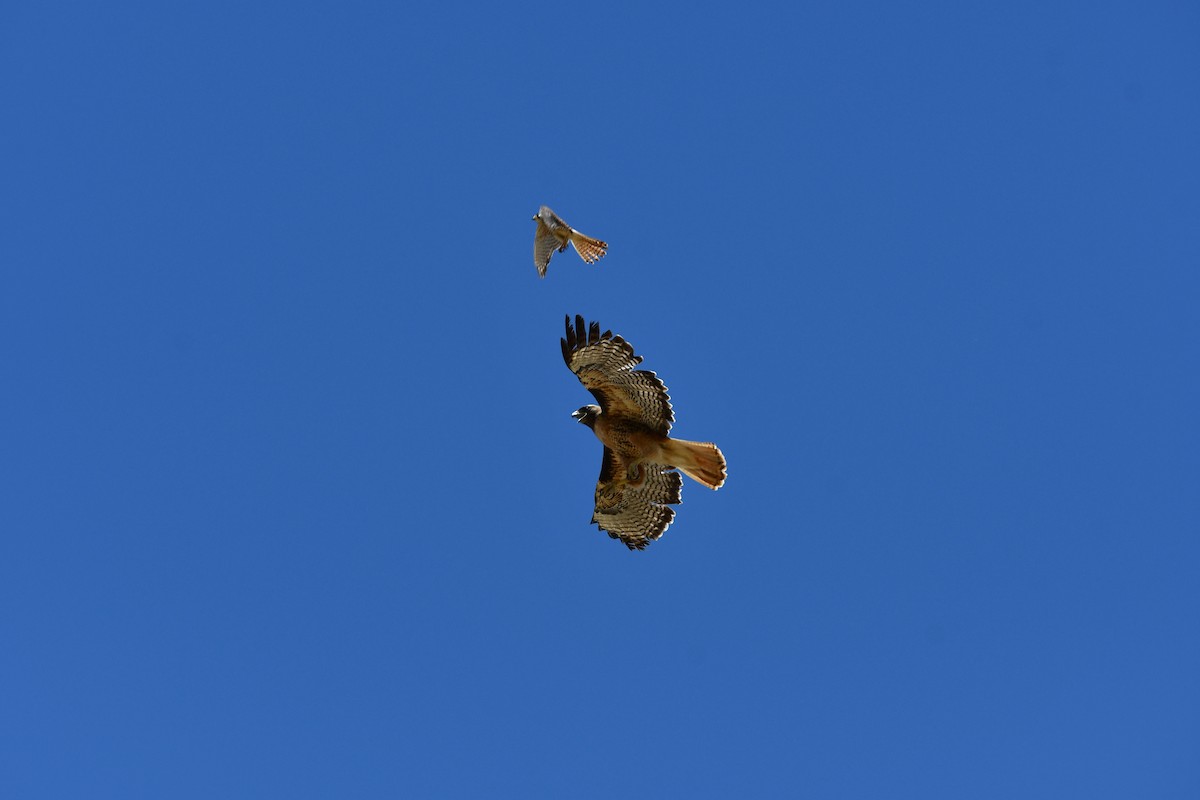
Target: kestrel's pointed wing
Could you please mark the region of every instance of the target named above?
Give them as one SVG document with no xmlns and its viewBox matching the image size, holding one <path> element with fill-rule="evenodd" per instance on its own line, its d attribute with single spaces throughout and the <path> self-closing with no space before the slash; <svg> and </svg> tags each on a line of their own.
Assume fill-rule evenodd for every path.
<svg viewBox="0 0 1200 800">
<path fill-rule="evenodd" d="M 535 234 L 534 257 L 534 262 L 540 277 L 544 278 L 551 258 L 555 250 L 565 250 L 567 242 L 556 237 L 549 227 L 539 217 Z"/>
<path fill-rule="evenodd" d="M 629 483 L 627 475 L 613 452 L 605 446 L 601 470 L 595 493 L 595 508 L 592 521 L 612 538 L 621 540 L 628 548 L 640 550 L 661 536 L 673 520 L 675 512 L 669 505 L 681 503 L 682 476 L 665 465 L 644 463 L 637 484 Z"/>
<path fill-rule="evenodd" d="M 566 337 L 560 340 L 565 363 L 597 400 L 603 412 L 635 420 L 664 436 L 668 434 L 674 418 L 666 387 L 653 372 L 633 369 L 643 360 L 622 337 L 613 335 L 611 331 L 601 332 L 597 322 L 586 325 L 582 316 L 577 316 L 573 327 L 569 315 L 566 319 Z"/>
</svg>

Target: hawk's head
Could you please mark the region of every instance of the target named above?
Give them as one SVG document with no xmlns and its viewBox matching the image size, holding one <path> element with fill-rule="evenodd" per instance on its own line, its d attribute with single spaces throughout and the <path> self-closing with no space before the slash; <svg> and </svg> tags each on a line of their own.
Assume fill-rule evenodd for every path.
<svg viewBox="0 0 1200 800">
<path fill-rule="evenodd" d="M 601 413 L 601 409 L 598 405 L 590 404 L 582 407 L 573 412 L 571 415 L 581 423 L 591 428 L 593 427 L 597 417 Z"/>
</svg>

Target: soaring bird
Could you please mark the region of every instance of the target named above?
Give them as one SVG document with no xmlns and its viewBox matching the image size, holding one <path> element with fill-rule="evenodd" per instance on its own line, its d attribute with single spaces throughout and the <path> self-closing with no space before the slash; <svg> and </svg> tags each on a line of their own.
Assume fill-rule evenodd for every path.
<svg viewBox="0 0 1200 800">
<path fill-rule="evenodd" d="M 606 242 L 586 236 L 568 225 L 547 206 L 543 205 L 532 219 L 537 222 L 534 250 L 534 262 L 540 277 L 544 278 L 551 258 L 555 250 L 562 252 L 566 250 L 568 243 L 574 244 L 576 250 L 585 263 L 591 264 L 597 261 L 605 255 L 608 247 Z"/>
<path fill-rule="evenodd" d="M 681 502 L 682 478 L 677 470 L 714 491 L 726 480 L 726 460 L 715 444 L 672 439 L 668 434 L 674 418 L 666 387 L 654 372 L 634 369 L 643 360 L 623 338 L 602 330 L 596 321 L 587 326 L 582 316 L 576 316 L 574 327 L 567 315 L 565 338 L 561 339 L 564 362 L 599 402 L 581 407 L 571 415 L 591 429 L 604 446 L 601 470 L 595 493 L 595 507 L 592 522 L 631 549 L 642 549 L 661 536 L 673 520 L 675 512 L 670 506 Z"/>
</svg>

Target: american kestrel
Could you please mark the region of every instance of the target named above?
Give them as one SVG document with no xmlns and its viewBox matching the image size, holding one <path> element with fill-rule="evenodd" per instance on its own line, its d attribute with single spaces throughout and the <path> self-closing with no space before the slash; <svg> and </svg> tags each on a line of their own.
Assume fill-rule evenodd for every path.
<svg viewBox="0 0 1200 800">
<path fill-rule="evenodd" d="M 580 257 L 588 264 L 594 263 L 606 254 L 607 246 L 606 242 L 586 236 L 568 225 L 547 206 L 543 205 L 532 219 L 537 222 L 534 251 L 534 262 L 540 277 L 544 278 L 551 258 L 555 250 L 562 252 L 566 250 L 568 243 L 573 243 Z"/>
</svg>

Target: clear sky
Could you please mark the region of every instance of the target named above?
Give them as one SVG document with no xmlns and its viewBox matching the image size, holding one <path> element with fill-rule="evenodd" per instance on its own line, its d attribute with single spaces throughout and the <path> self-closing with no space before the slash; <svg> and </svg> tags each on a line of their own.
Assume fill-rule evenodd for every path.
<svg viewBox="0 0 1200 800">
<path fill-rule="evenodd" d="M 64 3 L 15 1 L 0 15 L 0 795 L 13 798 L 644 797 L 1197 798 L 1200 789 L 1200 11 L 1194 3 L 813 4 Z M 729 482 L 716 494 L 687 481 L 675 525 L 645 552 L 632 553 L 588 524 L 602 447 L 569 413 L 592 399 L 560 361 L 562 317 L 579 312 L 626 337 L 672 390 L 679 437 L 718 442 L 729 461 Z M 599 266 L 559 253 L 543 282 L 532 265 L 533 215 L 543 202 L 611 248 Z"/>
</svg>

